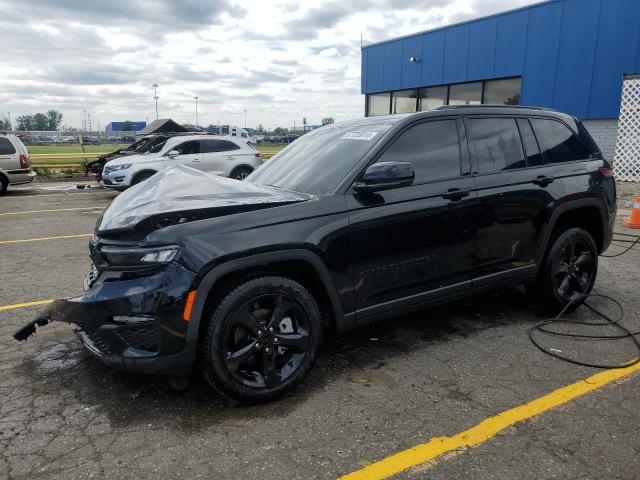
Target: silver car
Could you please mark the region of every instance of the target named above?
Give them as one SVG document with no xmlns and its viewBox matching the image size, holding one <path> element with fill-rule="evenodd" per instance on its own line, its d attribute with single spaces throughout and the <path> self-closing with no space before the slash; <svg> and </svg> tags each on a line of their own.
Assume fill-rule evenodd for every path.
<svg viewBox="0 0 640 480">
<path fill-rule="evenodd" d="M 102 173 L 102 179 L 106 187 L 118 190 L 123 190 L 147 179 L 159 171 L 176 164 L 181 164 L 204 172 L 242 180 L 256 168 L 262 164 L 262 155 L 246 139 L 229 136 L 203 135 L 184 135 L 170 138 L 165 142 L 154 147 L 148 152 L 143 154 L 120 157 L 106 163 Z"/>
<path fill-rule="evenodd" d="M 30 183 L 34 180 L 36 173 L 32 171 L 28 150 L 19 138 L 12 134 L 0 133 L 0 195 L 6 192 L 9 185 L 14 185 Z"/>
</svg>

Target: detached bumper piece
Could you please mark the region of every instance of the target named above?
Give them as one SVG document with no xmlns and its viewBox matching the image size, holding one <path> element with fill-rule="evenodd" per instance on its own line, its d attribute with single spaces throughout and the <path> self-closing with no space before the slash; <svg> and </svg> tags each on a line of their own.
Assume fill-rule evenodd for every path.
<svg viewBox="0 0 640 480">
<path fill-rule="evenodd" d="M 29 322 L 15 332 L 13 336 L 15 340 L 20 341 L 25 341 L 32 335 L 36 333 L 36 325 L 41 327 L 47 325 L 50 321 L 47 317 L 42 317 L 33 320 Z"/>
<path fill-rule="evenodd" d="M 182 319 L 185 302 L 194 274 L 177 265 L 170 265 L 163 271 L 154 275 L 125 280 L 97 282 L 81 297 L 65 300 L 57 300 L 48 305 L 37 318 L 27 323 L 13 335 L 16 340 L 25 340 L 36 332 L 36 327 L 41 327 L 51 322 L 62 322 L 77 325 L 75 333 L 90 353 L 106 364 L 122 370 L 150 374 L 182 374 L 190 371 L 195 355 L 195 343 L 186 341 L 188 323 Z"/>
</svg>

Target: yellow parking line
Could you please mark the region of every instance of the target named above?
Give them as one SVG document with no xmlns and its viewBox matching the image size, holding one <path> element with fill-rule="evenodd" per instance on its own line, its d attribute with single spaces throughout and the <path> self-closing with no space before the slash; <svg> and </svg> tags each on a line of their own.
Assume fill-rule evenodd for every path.
<svg viewBox="0 0 640 480">
<path fill-rule="evenodd" d="M 36 213 L 44 213 L 64 211 L 71 211 L 92 210 L 105 208 L 102 206 L 97 206 L 95 207 L 75 207 L 71 208 L 51 209 L 38 210 L 28 211 L 24 211 L 10 212 L 0 213 L 0 216 L 15 215 L 27 214 Z"/>
<path fill-rule="evenodd" d="M 23 308 L 44 305 L 51 304 L 54 300 L 50 299 L 48 300 L 44 300 L 28 302 L 17 304 L 0 306 L 0 311 L 2 311 Z"/>
<path fill-rule="evenodd" d="M 446 453 L 479 445 L 493 437 L 501 431 L 520 422 L 560 406 L 570 401 L 616 380 L 620 379 L 640 370 L 640 363 L 624 368 L 607 370 L 554 391 L 530 402 L 498 414 L 485 420 L 471 428 L 450 437 L 438 437 L 378 461 L 352 473 L 343 476 L 338 480 L 378 480 L 388 478 L 412 467 L 432 461 Z"/>
<path fill-rule="evenodd" d="M 11 244 L 31 242 L 40 241 L 52 240 L 65 239 L 75 238 L 88 237 L 92 236 L 93 234 L 90 233 L 86 234 L 80 234 L 59 236 L 45 237 L 33 238 L 29 239 L 11 240 L 6 240 L 0 241 L 0 245 L 5 244 Z"/>
</svg>

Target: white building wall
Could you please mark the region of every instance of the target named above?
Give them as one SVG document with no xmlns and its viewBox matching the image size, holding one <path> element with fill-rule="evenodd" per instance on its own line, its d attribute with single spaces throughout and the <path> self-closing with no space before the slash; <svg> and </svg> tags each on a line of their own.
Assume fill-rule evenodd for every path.
<svg viewBox="0 0 640 480">
<path fill-rule="evenodd" d="M 615 153 L 618 128 L 618 119 L 604 119 L 602 120 L 583 120 L 584 125 L 597 144 L 600 148 L 605 158 L 611 162 L 613 162 Z"/>
</svg>

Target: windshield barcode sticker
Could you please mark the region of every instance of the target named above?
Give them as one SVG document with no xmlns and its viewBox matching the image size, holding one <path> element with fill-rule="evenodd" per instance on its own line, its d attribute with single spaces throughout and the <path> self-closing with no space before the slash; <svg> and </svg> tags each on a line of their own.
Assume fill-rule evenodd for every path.
<svg viewBox="0 0 640 480">
<path fill-rule="evenodd" d="M 368 141 L 372 139 L 376 136 L 378 132 L 368 131 L 353 131 L 344 134 L 341 138 L 342 139 L 364 140 Z"/>
</svg>

